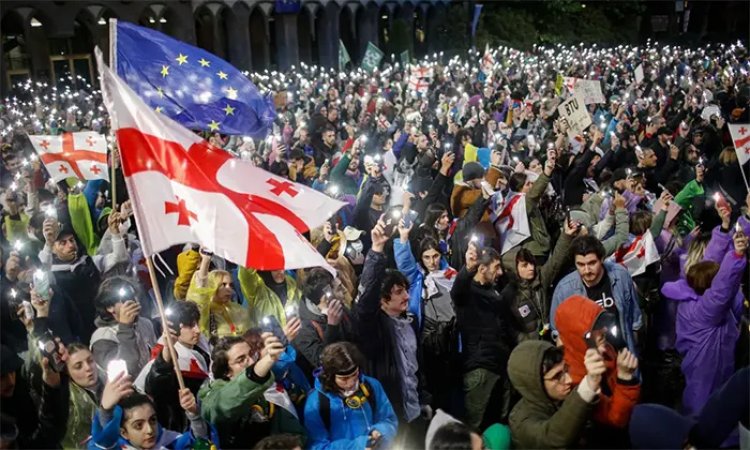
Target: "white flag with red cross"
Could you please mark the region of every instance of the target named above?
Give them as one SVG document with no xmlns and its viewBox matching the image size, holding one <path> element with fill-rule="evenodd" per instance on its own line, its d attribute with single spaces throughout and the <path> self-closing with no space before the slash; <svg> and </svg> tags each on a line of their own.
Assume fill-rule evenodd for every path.
<svg viewBox="0 0 750 450">
<path fill-rule="evenodd" d="M 509 192 L 505 196 L 500 190 L 490 197 L 490 218 L 501 241 L 501 249 L 500 253 L 504 254 L 513 248 L 519 245 L 531 236 L 530 228 L 526 209 L 525 194 Z"/>
<path fill-rule="evenodd" d="M 434 68 L 432 67 L 419 66 L 415 66 L 410 69 L 412 79 L 413 78 L 422 79 L 429 79 L 433 78 L 434 74 Z"/>
<path fill-rule="evenodd" d="M 416 91 L 421 93 L 425 93 L 429 90 L 430 82 L 426 80 L 413 76 L 411 76 L 409 80 L 408 87 L 409 91 Z"/>
<path fill-rule="evenodd" d="M 730 124 L 728 125 L 733 143 L 735 148 L 738 160 L 740 165 L 744 165 L 750 158 L 750 124 Z"/>
<path fill-rule="evenodd" d="M 490 76 L 492 72 L 495 62 L 494 56 L 490 50 L 489 46 L 487 43 L 481 62 L 481 70 L 485 75 Z"/>
<path fill-rule="evenodd" d="M 151 255 L 177 244 L 198 243 L 223 258 L 243 266 L 260 270 L 278 270 L 328 265 L 325 260 L 302 234 L 312 228 L 320 225 L 344 204 L 305 186 L 293 183 L 231 156 L 228 152 L 212 145 L 174 121 L 150 108 L 115 74 L 103 62 L 99 51 L 97 57 L 101 75 L 102 93 L 116 133 L 126 182 L 145 254 Z"/>
<path fill-rule="evenodd" d="M 99 179 L 108 180 L 107 147 L 105 136 L 95 132 L 67 132 L 60 135 L 29 135 L 30 142 L 53 180 L 58 182 L 70 177 L 76 177 L 81 180 L 94 180 Z"/>
<path fill-rule="evenodd" d="M 647 266 L 660 260 L 660 256 L 653 237 L 648 230 L 642 235 L 637 237 L 628 245 L 626 244 L 618 249 L 613 257 L 616 262 L 624 266 L 632 277 L 639 275 L 645 272 Z"/>
</svg>

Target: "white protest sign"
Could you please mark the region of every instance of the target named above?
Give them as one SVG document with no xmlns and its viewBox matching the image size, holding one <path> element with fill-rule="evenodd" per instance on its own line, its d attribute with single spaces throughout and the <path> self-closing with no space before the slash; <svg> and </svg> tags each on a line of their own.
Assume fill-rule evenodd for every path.
<svg viewBox="0 0 750 450">
<path fill-rule="evenodd" d="M 641 64 L 635 68 L 635 77 L 636 83 L 640 84 L 643 81 L 644 77 L 644 73 L 643 64 Z"/>
<path fill-rule="evenodd" d="M 701 114 L 701 118 L 707 121 L 709 121 L 712 115 L 713 116 L 721 116 L 721 111 L 718 105 L 708 105 L 702 110 Z"/>
<path fill-rule="evenodd" d="M 583 99 L 580 94 L 576 94 L 576 95 L 562 103 L 558 108 L 561 119 L 567 126 L 567 133 L 570 138 L 582 134 L 584 130 L 593 123 L 584 103 Z"/>
<path fill-rule="evenodd" d="M 578 79 L 575 85 L 575 94 L 582 96 L 586 105 L 594 103 L 605 103 L 605 99 L 601 89 L 601 83 L 596 80 L 590 80 Z"/>
</svg>

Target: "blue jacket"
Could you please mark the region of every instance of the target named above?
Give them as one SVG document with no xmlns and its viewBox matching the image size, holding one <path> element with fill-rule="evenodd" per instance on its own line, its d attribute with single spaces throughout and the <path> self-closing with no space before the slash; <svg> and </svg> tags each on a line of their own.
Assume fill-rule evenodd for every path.
<svg viewBox="0 0 750 450">
<path fill-rule="evenodd" d="M 123 412 L 121 406 L 115 406 L 112 417 L 108 423 L 104 426 L 100 425 L 99 413 L 97 412 L 92 422 L 91 436 L 86 447 L 90 450 L 117 449 L 135 448 L 129 442 L 120 435 L 120 428 Z M 190 449 L 196 441 L 191 431 L 180 433 L 165 429 L 158 425 L 158 437 L 154 448 L 159 448 L 164 447 L 170 449 L 177 450 Z"/>
<path fill-rule="evenodd" d="M 409 291 L 410 298 L 408 309 L 417 319 L 420 331 L 422 328 L 422 296 L 423 284 L 425 276 L 422 268 L 417 262 L 412 252 L 410 242 L 402 243 L 400 238 L 394 239 L 394 254 L 397 267 L 400 272 L 405 275 L 410 284 Z M 448 268 L 447 262 L 441 257 L 440 265 L 440 269 L 444 269 Z"/>
<path fill-rule="evenodd" d="M 631 277 L 628 272 L 622 265 L 609 261 L 604 261 L 603 264 L 611 283 L 612 292 L 619 315 L 621 329 L 624 330 L 629 350 L 636 354 L 635 340 L 633 331 L 641 329 L 642 323 L 642 316 L 638 300 L 638 296 Z M 586 289 L 578 272 L 573 272 L 562 279 L 557 285 L 554 291 L 550 312 L 550 324 L 556 335 L 555 315 L 557 308 L 564 300 L 573 295 L 580 295 L 587 298 Z"/>
<path fill-rule="evenodd" d="M 382 434 L 380 448 L 388 448 L 396 435 L 398 427 L 398 420 L 391 404 L 381 385 L 376 379 L 361 375 L 360 383 L 366 381 L 372 392 L 370 392 L 377 410 L 373 411 L 371 405 L 373 401 L 364 401 L 361 408 L 353 409 L 345 405 L 343 400 L 340 396 L 324 391 L 319 378 L 315 381 L 315 389 L 308 398 L 305 406 L 304 421 L 308 434 L 308 449 L 315 450 L 361 450 L 365 448 L 372 430 L 377 430 Z M 326 396 L 330 403 L 330 429 L 326 429 L 325 424 L 319 413 L 320 409 L 319 392 Z"/>
</svg>

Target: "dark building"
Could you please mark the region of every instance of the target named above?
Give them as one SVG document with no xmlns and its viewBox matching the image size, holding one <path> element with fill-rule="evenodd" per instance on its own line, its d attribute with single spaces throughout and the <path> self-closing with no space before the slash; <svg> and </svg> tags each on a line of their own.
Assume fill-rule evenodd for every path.
<svg viewBox="0 0 750 450">
<path fill-rule="evenodd" d="M 369 42 L 373 42 L 388 54 L 393 32 L 399 35 L 398 49 L 409 48 L 415 57 L 439 50 L 437 36 L 447 18 L 448 0 L 397 1 L 307 0 L 297 1 L 299 12 L 284 13 L 277 7 L 285 1 L 259 0 L 76 1 L 27 1 L 3 0 L 0 4 L 3 56 L 1 65 L 3 92 L 14 81 L 33 77 L 39 79 L 56 79 L 66 72 L 90 81 L 94 73 L 93 48 L 98 45 L 107 54 L 109 38 L 107 22 L 110 17 L 128 21 L 159 30 L 178 39 L 195 44 L 227 60 L 240 69 L 256 71 L 271 68 L 287 69 L 300 62 L 336 67 L 338 63 L 339 40 L 344 43 L 354 63 L 359 63 Z"/>
</svg>

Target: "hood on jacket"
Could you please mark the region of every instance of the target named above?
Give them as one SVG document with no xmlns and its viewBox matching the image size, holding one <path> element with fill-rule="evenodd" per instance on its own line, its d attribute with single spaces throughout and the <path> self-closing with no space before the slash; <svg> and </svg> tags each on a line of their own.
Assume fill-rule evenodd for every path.
<svg viewBox="0 0 750 450">
<path fill-rule="evenodd" d="M 686 279 L 682 278 L 676 281 L 665 283 L 662 287 L 661 292 L 663 295 L 671 300 L 678 301 L 691 301 L 698 300 L 699 298 L 698 294 L 690 287 Z"/>
<path fill-rule="evenodd" d="M 585 333 L 591 330 L 595 322 L 604 309 L 593 301 L 579 295 L 573 295 L 563 301 L 557 309 L 555 316 L 555 321 L 564 349 L 564 359 L 569 367 L 569 371 L 574 383 L 578 383 L 586 374 L 584 362 L 584 357 L 588 347 L 584 337 Z"/>
<path fill-rule="evenodd" d="M 515 388 L 519 391 L 524 399 L 531 403 L 539 405 L 551 405 L 555 402 L 548 396 L 544 387 L 543 375 L 540 373 L 544 354 L 548 349 L 553 348 L 553 345 L 545 341 L 535 340 L 528 340 L 520 343 L 512 352 L 509 358 L 508 367 L 508 373 L 510 380 Z"/>
</svg>

